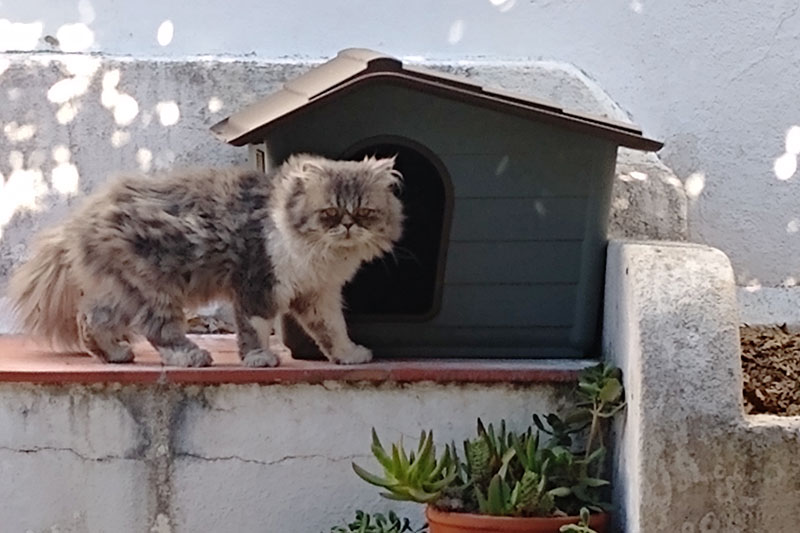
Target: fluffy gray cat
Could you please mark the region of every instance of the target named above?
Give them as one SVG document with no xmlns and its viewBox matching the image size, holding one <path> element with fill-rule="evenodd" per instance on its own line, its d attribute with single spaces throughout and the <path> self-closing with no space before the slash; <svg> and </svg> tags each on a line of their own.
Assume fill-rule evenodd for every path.
<svg viewBox="0 0 800 533">
<path fill-rule="evenodd" d="M 161 175 L 123 177 L 92 196 L 60 226 L 42 233 L 36 240 L 30 259 L 13 274 L 8 291 L 21 324 L 30 332 L 62 348 L 84 350 L 107 362 L 122 363 L 133 360 L 130 339 L 142 335 L 157 349 L 166 365 L 208 366 L 213 358 L 185 335 L 184 308 L 222 299 L 232 301 L 235 312 L 239 353 L 245 365 L 259 367 L 279 364 L 268 342 L 276 316 L 291 312 L 329 359 L 338 363 L 362 363 L 371 360 L 371 351 L 350 341 L 342 311 L 341 289 L 363 263 L 390 251 L 402 232 L 402 206 L 395 193 L 401 179 L 392 159 L 367 158 L 362 161 L 336 161 L 309 155 L 293 155 L 271 175 L 244 169 L 209 170 Z"/>
</svg>

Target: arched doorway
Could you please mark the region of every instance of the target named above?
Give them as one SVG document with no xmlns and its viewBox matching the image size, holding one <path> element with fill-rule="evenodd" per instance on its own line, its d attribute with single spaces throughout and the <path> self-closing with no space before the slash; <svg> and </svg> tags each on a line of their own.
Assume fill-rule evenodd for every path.
<svg viewBox="0 0 800 533">
<path fill-rule="evenodd" d="M 409 139 L 393 136 L 384 136 L 362 141 L 345 152 L 342 158 L 358 160 L 366 156 L 387 157 L 395 156 L 395 167 L 403 174 L 403 188 L 398 192 L 404 207 L 405 218 L 403 236 L 396 246 L 393 256 L 385 256 L 363 266 L 353 280 L 345 287 L 343 295 L 347 305 L 348 320 L 421 321 L 428 320 L 437 314 L 441 303 L 441 294 L 452 209 L 452 186 L 446 170 L 435 154 L 425 147 Z"/>
</svg>

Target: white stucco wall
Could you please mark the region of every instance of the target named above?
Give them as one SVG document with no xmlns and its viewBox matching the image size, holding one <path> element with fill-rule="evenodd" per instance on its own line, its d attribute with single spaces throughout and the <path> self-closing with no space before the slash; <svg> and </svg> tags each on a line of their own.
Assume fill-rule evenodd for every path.
<svg viewBox="0 0 800 533">
<path fill-rule="evenodd" d="M 321 0 L 198 2 L 83 0 L 69 2 L 5 0 L 0 6 L 0 50 L 69 50 L 141 57 L 212 55 L 251 56 L 259 59 L 289 57 L 327 58 L 345 46 L 371 47 L 400 56 L 413 56 L 445 62 L 474 59 L 503 62 L 544 58 L 572 63 L 598 82 L 650 135 L 667 141 L 661 155 L 692 193 L 689 222 L 690 239 L 719 247 L 731 257 L 739 285 L 771 287 L 794 284 L 800 277 L 800 177 L 793 173 L 796 156 L 787 153 L 787 133 L 800 123 L 800 106 L 796 105 L 800 75 L 800 4 L 795 0 L 778 0 L 766 3 L 746 0 L 661 2 L 649 0 L 523 0 L 418 0 L 325 2 Z M 800 127 L 790 138 L 790 152 L 800 151 Z"/>
</svg>

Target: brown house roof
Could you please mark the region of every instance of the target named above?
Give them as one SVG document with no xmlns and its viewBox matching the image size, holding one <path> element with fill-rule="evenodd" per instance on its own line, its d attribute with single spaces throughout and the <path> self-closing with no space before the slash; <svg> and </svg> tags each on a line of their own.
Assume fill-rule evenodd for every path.
<svg viewBox="0 0 800 533">
<path fill-rule="evenodd" d="M 333 59 L 286 83 L 283 89 L 247 107 L 212 126 L 212 131 L 225 142 L 238 146 L 261 141 L 267 132 L 299 113 L 330 101 L 334 98 L 370 83 L 391 83 L 520 116 L 607 138 L 627 147 L 651 151 L 659 150 L 664 144 L 643 136 L 641 130 L 632 125 L 565 110 L 551 103 L 483 87 L 471 80 L 416 66 L 409 66 L 392 57 L 366 49 L 345 49 Z"/>
</svg>

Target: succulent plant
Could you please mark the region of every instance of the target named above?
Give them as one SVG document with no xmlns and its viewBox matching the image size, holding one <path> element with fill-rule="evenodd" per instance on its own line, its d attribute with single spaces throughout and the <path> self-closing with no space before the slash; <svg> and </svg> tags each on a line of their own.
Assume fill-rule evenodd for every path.
<svg viewBox="0 0 800 533">
<path fill-rule="evenodd" d="M 624 394 L 618 369 L 602 364 L 583 371 L 578 384 L 579 400 L 575 408 L 563 418 L 553 414 L 533 417 L 534 425 L 521 432 L 508 431 L 504 420 L 496 427 L 477 420 L 477 436 L 463 442 L 463 462 L 454 443 L 447 446 L 441 456 L 437 457 L 432 432 L 422 433 L 416 452 L 406 453 L 402 441 L 393 445 L 391 455 L 386 452 L 374 430 L 372 434 L 372 452 L 384 470 L 383 477 L 372 474 L 355 464 L 353 468 L 360 477 L 368 482 L 386 489 L 382 494 L 389 498 L 430 504 L 442 510 L 508 516 L 544 516 L 606 510 L 607 505 L 603 500 L 607 480 L 601 476 L 606 452 L 603 442 L 602 422 L 624 408 Z M 547 435 L 547 443 L 542 443 L 541 435 Z M 585 533 L 592 530 L 576 530 L 571 531 Z"/>
<path fill-rule="evenodd" d="M 580 509 L 580 521 L 576 524 L 570 524 L 562 526 L 559 528 L 560 533 L 598 533 L 589 526 L 590 518 L 590 512 L 586 507 Z"/>
<path fill-rule="evenodd" d="M 360 510 L 356 512 L 356 516 L 354 521 L 344 526 L 336 526 L 331 529 L 329 533 L 423 533 L 428 530 L 425 526 L 418 528 L 412 527 L 408 518 L 401 519 L 392 511 L 385 515 L 380 513 L 372 515 Z"/>
<path fill-rule="evenodd" d="M 446 447 L 444 453 L 437 459 L 432 431 L 427 433 L 422 432 L 416 452 L 407 453 L 401 439 L 399 443 L 392 445 L 391 456 L 387 453 L 373 428 L 372 433 L 372 450 L 373 454 L 384 470 L 384 477 L 376 476 L 353 462 L 352 466 L 357 475 L 367 482 L 387 490 L 382 495 L 390 499 L 430 503 L 438 499 L 444 489 L 454 481 L 457 475 L 457 470 L 449 447 Z"/>
</svg>

